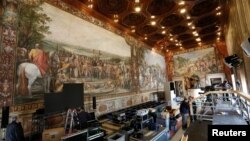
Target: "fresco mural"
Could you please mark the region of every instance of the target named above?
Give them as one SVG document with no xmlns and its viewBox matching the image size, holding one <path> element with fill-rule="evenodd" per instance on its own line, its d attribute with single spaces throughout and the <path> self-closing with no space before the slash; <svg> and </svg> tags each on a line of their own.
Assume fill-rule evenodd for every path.
<svg viewBox="0 0 250 141">
<path fill-rule="evenodd" d="M 62 90 L 63 83 L 71 82 L 72 83 L 84 83 L 84 93 L 90 94 L 119 93 L 129 92 L 131 87 L 131 78 L 130 69 L 131 55 L 130 47 L 123 38 L 115 34 L 72 15 L 46 3 L 39 2 L 35 3 L 20 3 L 20 11 L 19 22 L 18 42 L 17 67 L 17 75 L 16 94 L 14 98 L 14 103 L 22 103 L 39 101 L 43 99 L 43 93 L 52 92 L 58 92 Z"/>
<path fill-rule="evenodd" d="M 0 2 L 0 85 L 0 107 L 6 104 L 10 105 L 10 111 L 17 114 L 24 128 L 25 135 L 30 134 L 36 125 L 32 124 L 32 114 L 36 109 L 44 108 L 43 99 L 44 92 L 55 92 L 60 91 L 64 82 L 84 82 L 85 86 L 85 93 L 89 94 L 86 98 L 85 109 L 92 109 L 92 94 L 97 95 L 97 114 L 99 115 L 126 107 L 139 104 L 150 100 L 150 90 L 146 94 L 140 93 L 130 92 L 132 86 L 130 80 L 137 79 L 138 69 L 132 69 L 137 67 L 131 67 L 131 62 L 135 62 L 132 66 L 137 66 L 137 54 L 134 55 L 135 59 L 131 60 L 131 45 L 134 49 L 143 44 L 135 39 L 131 42 L 126 41 L 121 37 L 115 34 L 122 35 L 122 32 L 103 22 L 95 19 L 83 11 L 73 9 L 62 1 L 46 0 L 49 4 L 43 3 L 45 0 L 25 0 L 21 1 L 13 0 L 6 0 L 6 5 Z M 55 123 L 48 122 L 50 126 Z M 107 32 L 105 29 L 113 32 Z M 136 71 L 136 75 L 132 74 Z M 137 82 L 132 84 L 139 84 Z"/>
<path fill-rule="evenodd" d="M 0 2 L 0 65 L 0 107 L 4 106 L 8 106 L 12 104 L 12 98 L 14 91 L 14 81 L 15 71 L 13 68 L 15 65 L 15 49 L 17 45 L 17 40 L 16 36 L 17 32 L 16 33 L 17 17 L 17 1 L 8 1 L 4 0 Z"/>
<path fill-rule="evenodd" d="M 150 90 L 154 89 L 159 90 L 163 90 L 164 85 L 166 81 L 166 71 L 165 58 L 162 56 L 152 51 L 149 51 L 145 49 L 143 53 L 144 53 L 142 57 L 143 57 L 142 61 L 140 62 L 139 73 L 140 90 Z"/>
<path fill-rule="evenodd" d="M 195 81 L 195 84 L 193 84 L 195 88 L 198 87 L 197 85 L 205 86 L 205 76 L 206 74 L 217 73 L 222 71 L 222 65 L 221 63 L 217 61 L 213 47 L 209 47 L 211 48 L 208 48 L 191 52 L 182 54 L 174 55 L 174 76 L 177 77 L 185 77 L 185 82 L 188 77 Z M 199 83 L 201 84 L 197 84 L 197 82 Z M 189 84 L 192 85 L 192 84 L 193 83 Z"/>
</svg>

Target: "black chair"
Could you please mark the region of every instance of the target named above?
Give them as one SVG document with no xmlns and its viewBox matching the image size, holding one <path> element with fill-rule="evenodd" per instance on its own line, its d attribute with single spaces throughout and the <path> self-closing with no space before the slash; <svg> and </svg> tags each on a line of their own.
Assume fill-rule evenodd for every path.
<svg viewBox="0 0 250 141">
<path fill-rule="evenodd" d="M 88 126 L 87 122 L 89 118 L 89 114 L 87 112 L 83 111 L 81 112 L 79 112 L 75 118 L 76 119 L 74 119 L 76 124 L 75 128 L 81 130 L 87 128 L 88 128 Z"/>
<path fill-rule="evenodd" d="M 95 113 L 93 112 L 89 113 L 84 111 L 80 112 L 77 115 L 76 119 L 75 119 L 77 124 L 76 125 L 76 129 L 83 130 L 81 129 L 85 129 L 91 127 L 95 127 L 100 126 L 100 124 L 97 119 L 96 120 Z"/>
</svg>

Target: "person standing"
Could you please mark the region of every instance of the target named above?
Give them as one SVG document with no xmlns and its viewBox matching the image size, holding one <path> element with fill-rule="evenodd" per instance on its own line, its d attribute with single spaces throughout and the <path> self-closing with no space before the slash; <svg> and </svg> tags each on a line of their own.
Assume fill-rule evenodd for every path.
<svg viewBox="0 0 250 141">
<path fill-rule="evenodd" d="M 182 129 L 185 130 L 187 129 L 187 123 L 190 111 L 189 103 L 187 98 L 185 97 L 180 106 L 180 111 L 182 118 Z"/>
<path fill-rule="evenodd" d="M 13 120 L 10 124 L 7 125 L 6 130 L 6 141 L 25 141 L 24 133 L 23 128 L 20 122 L 17 121 L 17 117 L 15 116 L 14 115 Z"/>
</svg>

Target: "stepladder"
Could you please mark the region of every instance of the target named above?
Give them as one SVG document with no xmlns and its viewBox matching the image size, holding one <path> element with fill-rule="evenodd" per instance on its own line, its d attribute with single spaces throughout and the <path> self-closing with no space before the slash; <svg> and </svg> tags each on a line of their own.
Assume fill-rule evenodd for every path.
<svg viewBox="0 0 250 141">
<path fill-rule="evenodd" d="M 68 109 L 66 116 L 65 124 L 64 129 L 65 129 L 65 133 L 70 133 L 68 134 L 72 133 L 73 127 L 75 126 L 76 122 L 75 121 L 75 117 L 77 117 L 77 113 L 76 109 Z"/>
</svg>

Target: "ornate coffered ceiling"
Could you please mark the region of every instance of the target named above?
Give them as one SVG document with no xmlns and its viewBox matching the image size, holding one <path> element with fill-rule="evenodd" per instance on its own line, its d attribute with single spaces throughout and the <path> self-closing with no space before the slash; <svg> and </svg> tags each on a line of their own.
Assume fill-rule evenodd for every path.
<svg viewBox="0 0 250 141">
<path fill-rule="evenodd" d="M 184 49 L 197 47 L 218 41 L 223 40 L 224 35 L 223 34 L 224 26 L 227 20 L 228 6 L 228 0 L 63 0 L 67 3 L 81 10 L 85 10 L 95 17 L 105 22 L 109 22 L 110 24 L 128 34 L 133 36 L 149 45 L 149 46 L 162 52 L 173 51 L 178 51 Z"/>
</svg>

